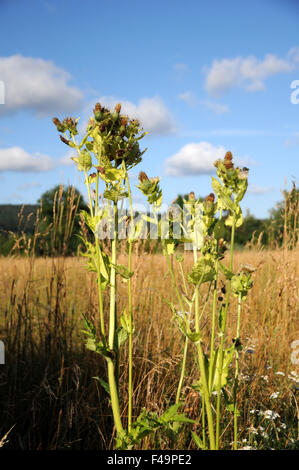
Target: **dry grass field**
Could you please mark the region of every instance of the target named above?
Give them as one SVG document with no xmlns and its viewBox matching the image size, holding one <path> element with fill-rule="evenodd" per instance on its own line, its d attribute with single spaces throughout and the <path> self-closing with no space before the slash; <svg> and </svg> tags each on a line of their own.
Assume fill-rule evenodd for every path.
<svg viewBox="0 0 299 470">
<path fill-rule="evenodd" d="M 93 273 L 87 272 L 81 258 L 0 258 L 0 337 L 4 340 L 6 352 L 6 364 L 0 367 L 0 438 L 10 430 L 5 447 L 15 449 L 110 449 L 113 445 L 111 434 L 113 423 L 107 395 L 94 376 L 106 378 L 105 360 L 85 348 L 81 330 L 83 326 L 82 313 L 98 323 L 97 295 Z M 239 417 L 239 430 L 240 447 L 253 446 L 259 449 L 299 448 L 299 367 L 291 359 L 293 340 L 299 340 L 298 280 L 299 251 L 279 249 L 271 251 L 254 249 L 236 252 L 234 262 L 238 267 L 242 262 L 258 268 L 253 276 L 254 285 L 249 294 L 242 313 L 241 341 L 244 347 L 240 356 Z M 166 300 L 176 301 L 164 256 L 135 253 L 133 260 L 133 303 L 136 332 L 134 339 L 134 382 L 133 411 L 136 416 L 143 407 L 159 413 L 175 400 L 183 351 L 183 339 L 172 319 L 172 314 Z M 187 372 L 183 390 L 186 416 L 196 419 L 199 413 L 199 395 L 190 387 L 197 378 L 197 369 L 190 351 L 187 362 Z M 141 448 L 194 448 L 189 425 L 175 444 L 161 438 L 144 440 Z M 230 448 L 233 437 L 225 428 L 232 418 L 229 412 L 222 415 L 222 448 Z M 121 399 L 123 416 L 127 413 L 127 391 L 123 385 L 127 380 L 127 368 L 121 365 L 120 371 Z M 233 299 L 229 308 L 228 329 L 228 341 L 235 336 L 236 306 Z M 127 286 L 120 283 L 117 306 L 120 313 L 127 302 Z M 192 263 L 191 254 L 186 251 L 184 263 L 187 269 Z M 209 336 L 207 318 L 202 318 L 203 331 Z M 127 364 L 126 357 L 122 357 L 121 364 Z M 127 354 L 124 347 L 122 354 Z M 201 294 L 204 299 L 204 288 Z"/>
</svg>

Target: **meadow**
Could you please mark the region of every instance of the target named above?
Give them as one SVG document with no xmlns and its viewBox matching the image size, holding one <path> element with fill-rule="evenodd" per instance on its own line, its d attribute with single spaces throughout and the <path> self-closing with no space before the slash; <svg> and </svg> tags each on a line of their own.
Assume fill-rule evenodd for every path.
<svg viewBox="0 0 299 470">
<path fill-rule="evenodd" d="M 11 428 L 5 447 L 11 449 L 108 449 L 113 447 L 113 422 L 107 394 L 99 382 L 91 377 L 105 376 L 105 359 L 84 348 L 82 329 L 84 313 L 98 323 L 97 293 L 94 282 L 95 274 L 86 271 L 82 258 L 55 258 L 12 257 L 0 259 L 0 331 L 6 347 L 6 364 L 0 367 L 0 437 L 4 436 Z M 235 264 L 248 263 L 258 268 L 253 277 L 254 283 L 242 315 L 241 337 L 244 350 L 240 353 L 239 418 L 239 448 L 253 447 L 259 449 L 299 449 L 299 402 L 298 398 L 299 366 L 291 362 L 291 343 L 299 338 L 298 283 L 299 250 L 251 248 L 236 252 Z M 175 299 L 164 255 L 142 253 L 136 244 L 133 258 L 134 276 L 132 280 L 133 303 L 136 331 L 133 341 L 133 414 L 137 416 L 143 407 L 159 413 L 174 401 L 183 354 L 183 340 L 174 323 L 166 299 Z M 185 415 L 200 422 L 199 395 L 190 387 L 199 374 L 191 353 L 187 358 L 186 375 L 182 390 Z M 190 436 L 191 424 L 174 443 L 161 435 L 144 439 L 140 445 L 142 449 L 163 448 L 191 449 L 196 447 Z M 122 350 L 120 378 L 123 417 L 127 412 L 127 389 L 128 361 L 126 350 Z M 221 448 L 232 448 L 231 413 L 227 412 L 221 416 L 222 423 Z M 236 307 L 231 304 L 228 322 L 228 340 L 233 339 Z M 127 300 L 127 286 L 120 283 L 117 302 L 120 310 Z M 203 331 L 208 339 L 210 332 L 208 318 L 202 318 Z M 192 265 L 191 254 L 186 251 L 184 263 L 187 269 Z M 123 263 L 127 256 L 122 253 Z"/>
<path fill-rule="evenodd" d="M 236 244 L 236 234 L 244 219 L 240 205 L 248 186 L 248 168 L 235 166 L 230 150 L 214 163 L 218 179 L 211 177 L 213 192 L 204 198 L 196 198 L 193 191 L 183 198 L 183 206 L 172 203 L 167 211 L 162 210 L 163 193 L 159 177 L 149 178 L 145 172 L 139 172 L 138 187 L 152 209 L 135 217 L 128 171 L 140 163 L 143 152 L 138 143 L 145 135 L 139 121 L 120 114 L 121 103 L 111 111 L 97 103 L 82 141 L 77 141 L 77 121 L 73 118 L 53 119 L 62 142 L 78 151 L 73 161 L 84 175 L 89 202 L 80 211 L 74 188 L 66 193 L 60 187 L 49 207 L 52 220 L 48 226 L 41 207 L 35 219 L 33 235 L 11 234 L 13 245 L 9 256 L 0 258 L 0 335 L 5 345 L 5 363 L 0 370 L 0 445 L 12 449 L 200 449 L 204 450 L 299 449 L 299 411 L 298 208 L 298 191 L 295 186 L 285 197 L 278 238 L 270 245 L 262 246 L 262 233 L 241 249 Z M 73 231 L 80 241 L 76 256 L 68 257 Z M 120 206 L 124 200 L 129 200 L 129 210 L 121 213 Z M 142 240 L 143 229 L 151 227 L 146 240 Z"/>
</svg>

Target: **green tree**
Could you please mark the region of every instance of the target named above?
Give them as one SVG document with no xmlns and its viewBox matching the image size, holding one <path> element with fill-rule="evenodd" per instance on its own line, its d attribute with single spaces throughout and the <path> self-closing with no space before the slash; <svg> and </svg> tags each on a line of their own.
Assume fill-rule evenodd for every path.
<svg viewBox="0 0 299 470">
<path fill-rule="evenodd" d="M 42 221 L 40 224 L 40 230 L 48 232 L 45 240 L 44 247 L 40 246 L 40 254 L 62 255 L 66 256 L 77 252 L 78 247 L 81 243 L 80 239 L 76 236 L 80 233 L 81 229 L 80 222 L 80 210 L 88 210 L 87 206 L 80 192 L 74 186 L 68 186 L 58 185 L 42 194 L 38 201 L 41 206 Z"/>
</svg>

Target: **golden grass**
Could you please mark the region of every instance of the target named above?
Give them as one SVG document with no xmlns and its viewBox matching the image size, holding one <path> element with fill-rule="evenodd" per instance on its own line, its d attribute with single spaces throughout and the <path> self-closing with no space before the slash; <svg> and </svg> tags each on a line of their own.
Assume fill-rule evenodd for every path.
<svg viewBox="0 0 299 470">
<path fill-rule="evenodd" d="M 84 269 L 84 260 L 76 258 L 0 258 L 0 338 L 5 341 L 7 364 L 0 369 L 0 397 L 1 403 L 0 436 L 13 426 L 8 447 L 28 449 L 47 448 L 111 448 L 111 416 L 107 398 L 104 391 L 92 377 L 97 375 L 105 378 L 105 364 L 100 357 L 84 349 L 82 333 L 82 312 L 98 323 L 97 296 L 93 274 Z M 299 373 L 298 366 L 291 364 L 291 342 L 299 338 L 298 282 L 299 251 L 273 250 L 251 250 L 236 252 L 234 263 L 236 270 L 241 263 L 258 267 L 253 276 L 254 284 L 243 307 L 241 330 L 243 349 L 240 366 L 243 379 L 239 392 L 241 436 L 247 436 L 247 428 L 252 425 L 250 409 L 269 409 L 269 396 L 275 391 L 280 390 L 280 398 L 274 402 L 272 408 L 285 416 L 294 427 L 297 417 L 297 399 L 287 375 L 292 371 Z M 136 332 L 134 340 L 134 416 L 144 407 L 160 413 L 175 396 L 182 356 L 183 340 L 174 323 L 166 300 L 177 302 L 167 271 L 165 258 L 160 254 L 134 256 L 133 301 Z M 197 369 L 189 350 L 186 379 L 183 394 L 186 401 L 185 411 L 194 418 L 198 415 L 199 399 L 190 386 L 197 378 Z M 125 386 L 127 378 L 126 351 L 124 346 L 120 375 L 123 412 L 126 416 L 127 391 Z M 228 343 L 234 338 L 236 318 L 235 300 L 231 300 L 228 327 Z M 118 294 L 118 314 L 127 305 L 127 285 L 120 283 Z M 207 307 L 202 323 L 204 333 L 208 334 L 210 312 Z M 180 442 L 176 443 L 176 448 L 193 446 L 185 435 Z M 192 266 L 192 253 L 186 253 L 184 263 L 186 270 Z M 285 373 L 285 377 L 276 375 L 277 371 Z M 285 435 L 285 440 L 291 439 L 291 433 Z M 251 348 L 255 353 L 244 352 Z M 222 439 L 229 442 L 229 435 Z M 223 421 L 230 422 L 228 415 Z"/>
</svg>

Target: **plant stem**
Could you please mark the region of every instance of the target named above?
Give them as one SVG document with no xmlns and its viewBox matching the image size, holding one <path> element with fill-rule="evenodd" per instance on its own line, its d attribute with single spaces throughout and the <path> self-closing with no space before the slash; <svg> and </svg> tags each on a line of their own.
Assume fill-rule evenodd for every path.
<svg viewBox="0 0 299 470">
<path fill-rule="evenodd" d="M 95 233 L 96 255 L 97 264 L 98 286 L 98 297 L 100 316 L 100 330 L 103 342 L 106 341 L 105 336 L 104 322 L 103 299 L 102 291 L 101 276 L 101 249 L 99 243 L 98 235 L 95 229 Z M 95 211 L 95 216 L 97 215 L 98 205 L 98 196 L 99 198 L 98 191 L 99 180 L 99 176 L 97 173 L 96 184 L 96 188 Z"/>
<path fill-rule="evenodd" d="M 108 343 L 109 349 L 115 354 L 115 363 L 112 358 L 107 358 L 108 366 L 108 378 L 110 390 L 111 402 L 114 420 L 117 432 L 123 431 L 121 420 L 119 402 L 118 377 L 118 373 L 117 369 L 118 365 L 117 359 L 118 353 L 118 348 L 116 342 L 115 334 L 117 326 L 116 321 L 116 272 L 115 267 L 117 259 L 117 203 L 114 202 L 114 223 L 113 238 L 111 242 L 111 262 L 110 285 L 110 303 L 109 326 L 109 332 Z"/>
<path fill-rule="evenodd" d="M 128 296 L 129 306 L 128 304 L 129 312 L 129 329 L 128 338 L 129 342 L 128 351 L 129 355 L 128 388 L 128 432 L 132 431 L 131 430 L 132 420 L 132 400 L 133 392 L 132 379 L 133 357 L 133 347 L 132 343 L 133 335 L 133 324 L 132 301 L 132 289 L 131 276 L 128 281 Z M 129 235 L 129 244 L 128 265 L 128 269 L 130 273 L 132 269 L 132 264 L 133 228 L 133 209 L 131 192 L 128 174 L 126 171 L 126 179 L 128 191 L 130 207 L 130 214 L 131 218 L 130 223 L 131 232 Z"/>
<path fill-rule="evenodd" d="M 221 394 L 220 396 L 221 388 L 221 379 L 223 363 L 223 352 L 225 336 L 227 315 L 228 308 L 231 288 L 231 283 L 229 282 L 226 294 L 226 300 L 224 309 L 223 320 L 221 331 L 221 340 L 219 348 L 219 353 L 220 357 L 219 362 L 219 372 L 220 370 L 219 377 L 217 387 L 217 394 L 216 417 L 216 450 L 220 449 L 219 448 L 220 426 L 220 410 Z M 235 213 L 233 213 L 232 228 L 231 233 L 230 256 L 230 271 L 232 271 L 233 263 L 234 242 L 235 230 L 235 226 L 236 222 Z"/>
<path fill-rule="evenodd" d="M 233 395 L 234 399 L 234 450 L 237 450 L 237 421 L 238 419 L 237 400 L 238 376 L 239 372 L 239 353 L 237 349 L 236 349 L 235 355 L 236 353 L 235 376 Z M 239 340 L 240 332 L 240 327 L 241 305 L 241 296 L 239 293 L 238 300 L 238 309 L 237 328 L 235 341 Z"/>
<path fill-rule="evenodd" d="M 184 347 L 183 360 L 182 365 L 180 378 L 177 391 L 175 404 L 179 403 L 182 386 L 185 374 L 186 364 L 187 355 L 188 347 L 188 337 L 185 337 L 185 343 Z"/>
<path fill-rule="evenodd" d="M 205 360 L 200 341 L 198 344 L 198 357 L 200 369 L 201 378 L 203 387 L 203 391 L 205 404 L 207 416 L 210 446 L 210 450 L 215 450 L 215 441 L 214 426 L 213 419 L 212 410 L 209 391 L 208 384 L 208 379 L 206 374 Z"/>
<path fill-rule="evenodd" d="M 115 375 L 115 365 L 112 358 L 107 358 L 108 370 L 108 377 L 110 393 L 111 403 L 114 421 L 117 432 L 118 433 L 119 433 L 123 432 L 123 428 L 121 420 L 119 401 L 118 394 L 118 388 Z"/>
</svg>

